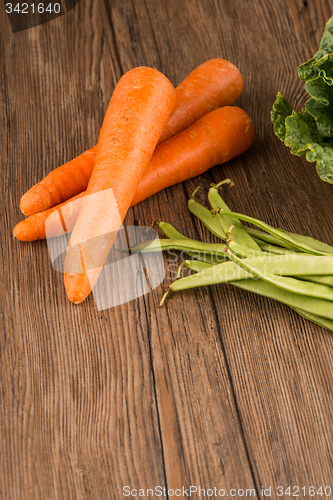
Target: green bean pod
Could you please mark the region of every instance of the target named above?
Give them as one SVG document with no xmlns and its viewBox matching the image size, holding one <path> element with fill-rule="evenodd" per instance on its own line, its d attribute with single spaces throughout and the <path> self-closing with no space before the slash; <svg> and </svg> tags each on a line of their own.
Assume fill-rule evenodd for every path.
<svg viewBox="0 0 333 500">
<path fill-rule="evenodd" d="M 188 201 L 188 208 L 191 213 L 197 217 L 212 234 L 225 241 L 226 236 L 217 217 L 212 214 L 211 211 L 206 208 L 196 201 L 195 196 L 199 186 L 191 195 Z M 286 251 L 292 251 L 292 249 L 283 247 L 284 243 L 280 240 L 267 233 L 251 227 L 243 226 L 246 231 L 263 251 L 268 251 L 276 253 L 283 253 Z M 218 199 L 223 201 L 221 197 Z"/>
<path fill-rule="evenodd" d="M 227 281 L 231 278 L 230 273 L 234 271 L 238 273 L 237 267 L 245 267 L 249 278 L 260 273 L 269 273 L 276 276 L 294 276 L 302 278 L 304 274 L 304 270 L 308 270 L 309 276 L 315 278 L 317 273 L 325 273 L 332 273 L 333 265 L 333 258 L 329 256 L 312 256 L 308 254 L 288 254 L 286 255 L 264 255 L 257 257 L 253 257 L 242 259 L 237 259 L 237 262 L 228 261 L 217 265 L 211 265 L 210 270 L 205 272 L 202 276 L 202 283 L 206 282 L 209 284 L 215 284 Z M 243 274 L 241 279 L 244 279 L 247 274 Z"/>
<path fill-rule="evenodd" d="M 210 255 L 214 255 L 218 256 L 221 255 L 225 255 L 226 245 L 218 243 L 207 243 L 190 239 L 156 239 L 148 241 L 139 244 L 131 248 L 131 253 L 139 253 L 156 252 L 170 250 L 172 249 L 187 252 L 197 252 Z"/>
<path fill-rule="evenodd" d="M 306 319 L 311 321 L 328 330 L 333 331 L 333 321 L 326 318 L 323 318 L 319 316 L 300 309 L 294 308 L 293 308 L 295 311 Z"/>
<path fill-rule="evenodd" d="M 259 220 L 246 215 L 234 212 L 226 211 L 223 209 L 218 209 L 221 214 L 227 213 L 229 217 L 239 220 L 250 223 L 271 234 L 285 243 L 296 250 L 309 253 L 316 255 L 326 255 L 328 252 L 316 249 L 303 242 L 300 238 L 295 239 L 293 234 L 275 228 Z"/>
<path fill-rule="evenodd" d="M 243 280 L 232 282 L 233 285 L 242 289 L 276 300 L 289 306 L 295 309 L 299 309 L 310 315 L 313 315 L 328 319 L 333 321 L 333 305 L 331 301 L 301 295 L 284 290 L 264 281 L 255 279 L 251 279 L 249 280 Z"/>
<path fill-rule="evenodd" d="M 315 283 L 299 280 L 291 277 L 287 277 L 272 273 L 268 270 L 264 271 L 250 261 L 252 259 L 241 259 L 234 254 L 229 249 L 227 253 L 232 261 L 239 265 L 240 267 L 254 276 L 279 288 L 289 292 L 315 298 L 318 298 L 329 301 L 333 301 L 333 289 L 324 285 L 320 285 Z M 333 303 L 332 308 L 333 310 Z"/>
<path fill-rule="evenodd" d="M 188 207 L 189 211 L 199 219 L 204 225 L 207 228 L 216 236 L 224 241 L 226 237 L 224 232 L 217 218 L 212 215 L 210 211 L 199 203 L 193 198 L 188 199 Z"/>
<path fill-rule="evenodd" d="M 219 188 L 226 183 L 231 183 L 230 179 L 227 179 L 215 185 L 212 185 L 208 193 L 208 199 L 214 211 L 223 207 L 223 214 L 219 212 L 216 212 L 216 216 L 220 224 L 222 229 L 226 235 L 232 227 L 234 245 L 241 245 L 244 247 L 248 247 L 249 250 L 254 250 L 260 253 L 260 249 L 258 245 L 246 231 L 243 225 L 239 220 L 230 218 L 228 215 L 229 209 L 219 193 Z"/>
<path fill-rule="evenodd" d="M 230 259 L 224 254 L 215 255 L 211 255 L 197 251 L 187 251 L 183 250 L 186 255 L 195 259 L 207 262 L 211 264 L 218 264 Z M 162 221 L 153 221 L 150 227 L 158 227 L 168 239 L 180 239 L 189 240 L 191 239 L 185 236 L 177 230 L 170 224 Z"/>
<path fill-rule="evenodd" d="M 333 321 L 333 305 L 331 301 L 325 300 L 319 298 L 300 295 L 280 288 L 272 284 L 260 279 L 246 278 L 248 279 L 232 280 L 224 281 L 229 283 L 234 286 L 278 301 L 287 305 L 295 309 L 299 309 L 303 311 L 307 314 Z M 168 289 L 164 294 L 160 303 L 160 307 L 169 293 L 206 285 L 220 283 L 214 276 L 209 277 L 207 272 L 212 268 L 205 267 L 201 272 L 176 280 Z M 196 270 L 195 263 L 191 264 L 191 269 Z M 197 269 L 202 269 L 204 265 L 198 264 Z"/>
<path fill-rule="evenodd" d="M 189 238 L 185 236 L 176 229 L 170 224 L 166 222 L 160 221 L 153 221 L 151 225 L 151 227 L 158 227 L 168 239 L 183 239 L 188 240 Z"/>
<path fill-rule="evenodd" d="M 328 286 L 333 287 L 333 275 L 312 275 L 306 274 L 308 275 L 299 275 L 298 278 L 307 281 L 311 281 L 315 283 L 322 284 Z"/>
<path fill-rule="evenodd" d="M 295 240 L 302 243 L 307 245 L 315 250 L 317 250 L 324 253 L 333 254 L 333 247 L 325 243 L 311 237 L 306 236 L 295 233 L 291 233 L 281 229 L 279 230 L 291 237 Z"/>
<path fill-rule="evenodd" d="M 257 240 L 258 239 L 271 245 L 278 246 L 276 247 L 286 248 L 290 250 L 292 250 L 291 248 L 287 246 L 284 242 L 268 233 L 251 227 L 245 226 L 244 226 L 246 231 L 251 235 L 253 239 Z"/>
<path fill-rule="evenodd" d="M 200 272 L 208 268 L 212 267 L 212 265 L 206 262 L 191 260 L 187 260 L 183 262 L 183 265 L 191 270 L 195 271 L 196 272 Z"/>
</svg>

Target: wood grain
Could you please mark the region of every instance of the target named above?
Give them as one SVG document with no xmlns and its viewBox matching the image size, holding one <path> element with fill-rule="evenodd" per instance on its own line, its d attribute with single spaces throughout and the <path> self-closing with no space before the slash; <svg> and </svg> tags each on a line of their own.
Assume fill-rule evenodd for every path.
<svg viewBox="0 0 333 500">
<path fill-rule="evenodd" d="M 50 170 L 95 144 L 114 85 L 124 72 L 137 65 L 152 65 L 166 74 L 175 85 L 199 64 L 213 57 L 224 57 L 238 66 L 244 78 L 244 90 L 237 103 L 251 115 L 256 127 L 256 141 L 248 152 L 194 180 L 169 188 L 130 210 L 125 224 L 148 226 L 153 219 L 167 220 L 188 236 L 214 241 L 214 237 L 187 211 L 187 198 L 196 185 L 203 186 L 197 197 L 205 204 L 209 184 L 231 176 L 236 186 L 224 192 L 228 205 L 274 225 L 332 242 L 332 187 L 319 180 L 313 165 L 291 155 L 273 134 L 269 114 L 278 89 L 300 110 L 306 98 L 302 83 L 298 81 L 296 67 L 316 52 L 326 20 L 333 12 L 333 3 L 327 0 L 304 1 L 172 0 L 165 2 L 153 0 L 83 0 L 67 14 L 45 25 L 13 34 L 2 3 L 0 7 L 1 89 L 0 99 L 2 139 L 0 180 L 3 194 L 1 254 L 0 415 L 0 499 L 123 499 L 123 487 L 177 489 L 191 487 L 254 490 L 257 498 L 264 498 L 261 488 L 273 487 L 271 498 L 278 498 L 276 486 L 333 486 L 332 461 L 332 386 L 333 346 L 331 334 L 301 318 L 284 306 L 225 285 L 192 290 L 174 296 L 161 310 L 157 307 L 162 287 L 129 303 L 99 312 L 92 296 L 78 308 L 67 302 L 60 273 L 51 268 L 45 241 L 25 244 L 15 241 L 10 230 L 20 218 L 18 206 L 20 196 Z M 166 273 L 163 288 L 171 283 L 180 258 L 172 253 L 165 256 Z M 197 491 L 191 498 L 202 498 Z"/>
</svg>

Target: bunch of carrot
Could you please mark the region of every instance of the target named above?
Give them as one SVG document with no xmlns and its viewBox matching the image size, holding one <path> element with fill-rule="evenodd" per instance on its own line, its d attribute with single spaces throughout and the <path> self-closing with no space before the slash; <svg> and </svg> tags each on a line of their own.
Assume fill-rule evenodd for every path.
<svg viewBox="0 0 333 500">
<path fill-rule="evenodd" d="M 254 129 L 252 121 L 246 112 L 239 108 L 231 105 L 241 93 L 243 84 L 242 76 L 234 65 L 224 59 L 213 59 L 197 67 L 175 90 L 167 78 L 157 70 L 147 67 L 135 68 L 124 74 L 116 86 L 104 119 L 97 145 L 71 161 L 54 170 L 22 196 L 19 207 L 27 218 L 15 226 L 14 235 L 22 241 L 31 241 L 60 235 L 73 230 L 66 254 L 64 279 L 67 295 L 71 302 L 80 303 L 87 297 L 95 284 L 111 246 L 129 208 L 161 190 L 202 173 L 213 166 L 223 163 L 245 151 L 254 140 Z"/>
</svg>

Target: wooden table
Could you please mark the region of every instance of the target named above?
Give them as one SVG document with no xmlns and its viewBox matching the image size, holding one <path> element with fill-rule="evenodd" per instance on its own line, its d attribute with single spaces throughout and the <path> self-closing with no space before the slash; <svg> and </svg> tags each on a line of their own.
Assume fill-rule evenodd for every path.
<svg viewBox="0 0 333 500">
<path fill-rule="evenodd" d="M 186 499 L 189 486 L 206 489 L 206 498 L 219 498 L 218 489 L 231 497 L 290 498 L 287 491 L 280 497 L 279 485 L 302 498 L 333 498 L 333 376 L 333 336 L 280 304 L 228 286 L 213 286 L 180 293 L 158 310 L 162 285 L 147 295 L 117 307 L 98 311 L 92 295 L 80 307 L 70 304 L 65 295 L 61 273 L 52 269 L 45 241 L 22 243 L 12 237 L 12 227 L 20 220 L 19 199 L 26 190 L 53 169 L 95 144 L 114 85 L 123 73 L 137 65 L 151 65 L 165 73 L 175 85 L 203 61 L 220 56 L 236 64 L 244 77 L 244 90 L 237 104 L 250 114 L 256 126 L 256 141 L 247 153 L 193 180 L 167 189 L 130 210 L 125 224 L 148 225 L 154 219 L 169 221 L 187 236 L 216 241 L 187 210 L 187 198 L 195 186 L 202 185 L 198 200 L 204 201 L 209 184 L 231 176 L 236 186 L 225 194 L 228 205 L 278 227 L 316 237 L 332 244 L 333 187 L 319 180 L 314 165 L 292 155 L 273 133 L 269 114 L 278 89 L 300 110 L 307 97 L 302 83 L 298 80 L 296 66 L 316 53 L 326 21 L 333 12 L 333 3 L 326 0 L 242 0 L 83 0 L 64 16 L 41 26 L 13 34 L 2 2 L 0 31 L 1 63 L 1 153 L 2 221 L 0 375 L 0 500 L 37 499 L 115 499 L 138 498 L 140 488 L 147 498 L 172 498 L 173 491 Z M 309 487 L 331 486 L 332 495 L 309 494 Z M 172 283 L 171 263 L 166 259 L 167 274 L 162 287 Z M 192 499 L 204 498 L 202 493 L 192 491 Z"/>
</svg>

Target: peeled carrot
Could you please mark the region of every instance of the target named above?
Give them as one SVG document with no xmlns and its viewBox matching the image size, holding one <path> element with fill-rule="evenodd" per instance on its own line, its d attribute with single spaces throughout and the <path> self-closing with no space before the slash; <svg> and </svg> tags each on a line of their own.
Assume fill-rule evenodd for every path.
<svg viewBox="0 0 333 500">
<path fill-rule="evenodd" d="M 221 164 L 242 153 L 252 144 L 254 137 L 254 125 L 248 114 L 240 108 L 227 106 L 211 112 L 201 118 L 190 127 L 156 148 L 137 189 L 131 204 L 132 206 L 165 188 L 201 174 L 213 166 Z M 62 235 L 64 231 L 71 231 L 75 224 L 81 205 L 81 200 L 85 195 L 85 191 L 55 207 L 31 216 L 17 224 L 14 229 L 14 236 L 23 241 L 29 241 Z M 47 236 L 45 229 L 45 222 L 48 218 Z M 58 211 L 55 217 L 49 218 L 54 211 Z"/>
<path fill-rule="evenodd" d="M 192 72 L 185 79 L 176 89 L 176 105 L 173 113 L 163 131 L 158 142 L 160 144 L 185 129 L 208 112 L 219 107 L 232 104 L 240 95 L 243 85 L 242 77 L 238 69 L 230 62 L 223 59 L 216 58 L 203 63 Z M 24 194 L 20 201 L 20 208 L 24 215 L 28 216 L 40 212 L 65 201 L 86 189 L 95 161 L 98 146 L 94 146 L 69 162 L 57 168 L 51 172 L 41 181 Z"/>
<path fill-rule="evenodd" d="M 66 232 L 72 231 L 78 217 L 81 206 L 81 200 L 85 195 L 87 191 L 82 191 L 82 192 L 66 201 L 51 208 L 32 215 L 18 223 L 14 228 L 13 233 L 15 237 L 21 241 L 34 241 L 40 239 L 44 239 L 63 235 Z M 49 217 L 55 212 L 55 216 Z"/>
<path fill-rule="evenodd" d="M 20 208 L 25 216 L 29 216 L 54 206 L 65 201 L 86 189 L 95 163 L 97 149 L 96 145 L 67 163 L 53 170 L 43 179 L 37 184 L 30 189 L 21 197 L 20 204 Z"/>
<path fill-rule="evenodd" d="M 216 58 L 205 62 L 190 73 L 176 89 L 177 101 L 175 109 L 166 126 L 163 130 L 158 145 L 182 131 L 204 115 L 213 110 L 220 107 L 230 105 L 239 97 L 243 87 L 243 80 L 238 68 L 228 61 L 220 58 Z"/>
<path fill-rule="evenodd" d="M 66 254 L 64 281 L 67 294 L 70 301 L 77 304 L 82 302 L 89 294 L 98 278 L 103 265 L 124 218 L 130 206 L 139 183 L 153 153 L 162 130 L 170 117 L 176 102 L 176 93 L 171 83 L 163 74 L 152 68 L 140 67 L 128 71 L 119 81 L 115 88 L 103 122 L 99 138 L 95 163 L 94 167 L 76 224 L 73 230 Z"/>
<path fill-rule="evenodd" d="M 245 151 L 252 144 L 254 137 L 254 125 L 248 114 L 240 108 L 233 106 L 227 106 L 215 110 L 204 116 L 190 127 L 162 144 L 157 148 L 133 199 L 134 205 L 167 187 L 199 175 L 216 165 L 222 164 Z"/>
</svg>

